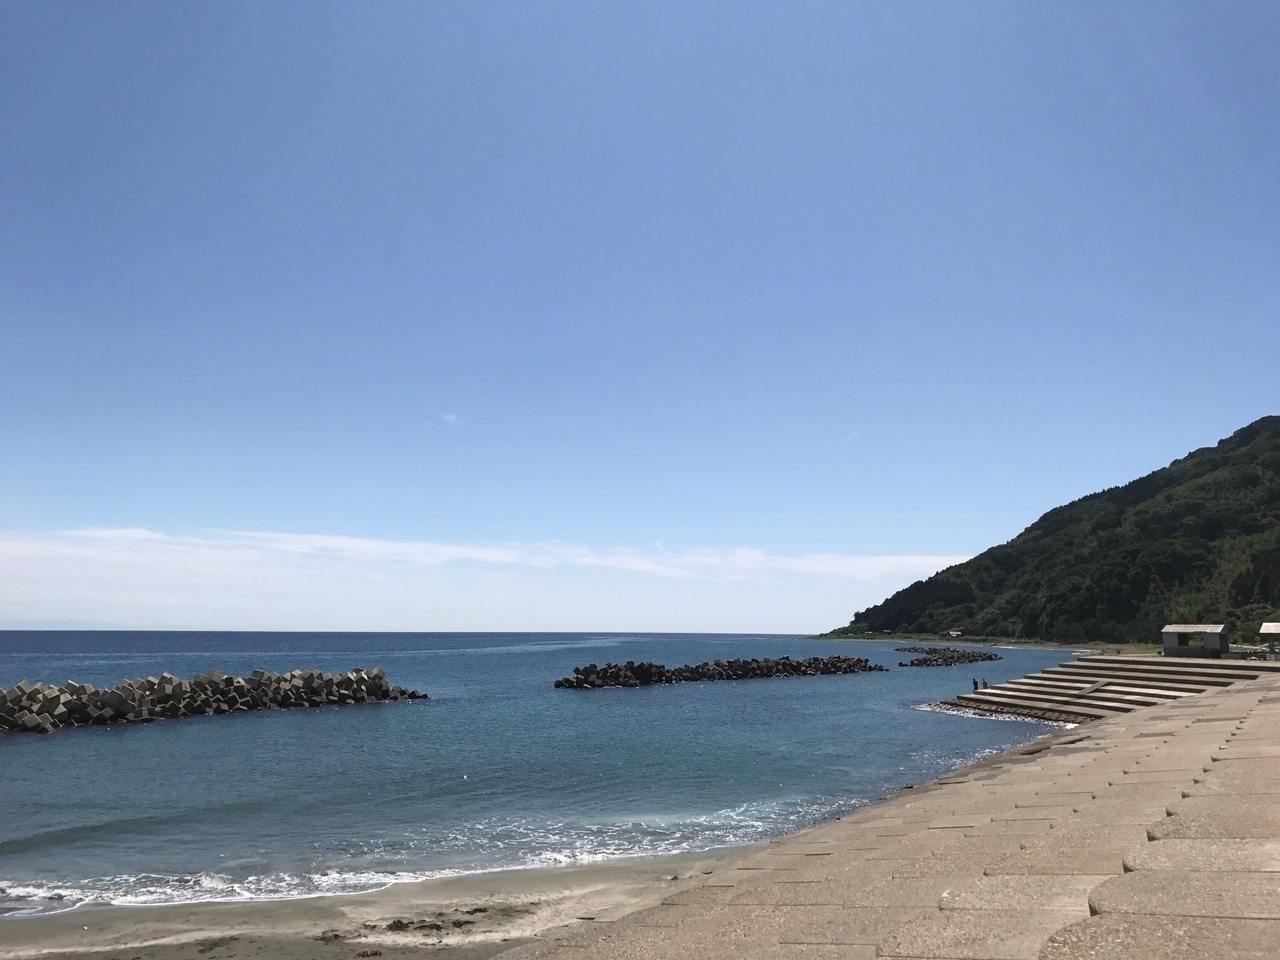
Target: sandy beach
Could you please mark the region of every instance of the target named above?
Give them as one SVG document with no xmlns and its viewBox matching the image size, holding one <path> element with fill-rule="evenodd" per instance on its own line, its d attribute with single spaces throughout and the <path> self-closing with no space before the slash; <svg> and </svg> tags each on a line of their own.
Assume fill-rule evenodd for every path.
<svg viewBox="0 0 1280 960">
<path fill-rule="evenodd" d="M 0 920 L 0 958 L 119 958 L 123 960 L 239 960 L 260 957 L 289 957 L 298 960 L 349 960 L 362 957 L 420 955 L 424 947 L 441 960 L 482 960 L 525 941 L 543 931 L 584 919 L 609 920 L 654 904 L 750 853 L 753 847 L 717 853 L 656 858 L 588 865 L 501 872 L 396 884 L 368 893 L 256 902 L 218 902 L 147 906 L 89 906 L 51 915 Z"/>
</svg>

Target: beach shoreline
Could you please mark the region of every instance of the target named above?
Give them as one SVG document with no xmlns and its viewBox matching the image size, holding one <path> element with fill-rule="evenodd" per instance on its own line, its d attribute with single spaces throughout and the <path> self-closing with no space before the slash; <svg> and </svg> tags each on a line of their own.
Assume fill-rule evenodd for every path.
<svg viewBox="0 0 1280 960">
<path fill-rule="evenodd" d="M 609 921 L 657 904 L 685 888 L 698 886 L 768 845 L 756 844 L 692 853 L 643 857 L 590 864 L 510 870 L 395 883 L 374 891 L 273 900 L 208 901 L 147 905 L 85 905 L 57 913 L 0 919 L 0 960 L 106 960 L 128 953 L 128 960 L 248 960 L 263 953 L 312 960 L 420 955 L 424 949 L 442 960 L 486 960 L 556 929 L 590 921 Z M 1072 733 L 1063 728 L 917 783 L 909 784 L 862 809 L 884 805 L 945 778 L 998 763 L 1032 745 Z M 791 841 L 835 821 L 827 821 L 784 836 Z"/>
<path fill-rule="evenodd" d="M 491 872 L 394 883 L 374 891 L 271 900 L 208 901 L 145 905 L 87 904 L 56 913 L 0 919 L 0 960 L 37 957 L 90 958 L 119 956 L 122 951 L 145 960 L 226 960 L 264 952 L 318 960 L 364 956 L 390 957 L 426 949 L 447 960 L 480 960 L 528 940 L 540 932 L 587 918 L 605 920 L 657 903 L 676 889 L 692 884 L 757 848 L 749 846 L 712 851 L 586 864 Z"/>
<path fill-rule="evenodd" d="M 1094 641 L 1082 641 L 1073 643 L 1032 640 L 1020 640 L 1015 638 L 975 637 L 942 638 L 931 636 L 891 636 L 879 635 L 845 636 L 816 635 L 811 639 L 832 642 L 919 644 L 926 644 L 938 646 L 965 646 L 1017 650 L 1036 650 L 1072 652 L 1081 655 L 1120 656 L 1158 656 L 1160 648 L 1158 644 L 1135 643 L 1123 644 Z"/>
</svg>

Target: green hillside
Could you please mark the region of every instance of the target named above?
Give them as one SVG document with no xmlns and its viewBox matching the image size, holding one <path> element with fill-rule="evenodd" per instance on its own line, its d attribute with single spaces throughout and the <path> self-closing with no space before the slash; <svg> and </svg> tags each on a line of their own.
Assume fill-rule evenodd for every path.
<svg viewBox="0 0 1280 960">
<path fill-rule="evenodd" d="M 1050 511 L 1013 540 L 901 590 L 883 602 L 855 614 L 851 623 L 828 636 L 856 635 L 866 631 L 937 632 L 952 629 L 983 635 L 1061 640 L 1157 640 L 1160 626 L 1170 622 L 1226 622 L 1237 640 L 1253 638 L 1261 621 L 1280 620 L 1280 416 L 1269 416 L 1242 429 L 1213 447 L 1204 448 L 1133 482 L 1092 495 Z"/>
</svg>

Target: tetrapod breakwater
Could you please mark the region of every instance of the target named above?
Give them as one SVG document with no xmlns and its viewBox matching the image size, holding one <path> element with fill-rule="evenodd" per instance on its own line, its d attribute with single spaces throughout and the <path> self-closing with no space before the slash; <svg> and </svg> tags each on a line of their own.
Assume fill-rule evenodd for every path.
<svg viewBox="0 0 1280 960">
<path fill-rule="evenodd" d="M 979 651 L 941 646 L 906 646 L 895 648 L 896 652 L 922 654 L 909 661 L 899 663 L 899 667 L 946 667 L 974 663 L 996 661 L 1002 659 L 1000 655 L 987 651 Z"/>
<path fill-rule="evenodd" d="M 602 667 L 594 664 L 573 668 L 573 675 L 554 681 L 555 688 L 578 689 L 592 689 L 614 687 L 637 687 L 650 685 L 725 680 L 739 680 L 860 673 L 887 670 L 884 666 L 872 663 L 865 658 L 835 656 L 824 658 L 814 657 L 798 660 L 784 657 L 744 660 L 736 658 L 670 668 L 658 663 L 628 661 L 624 664 L 605 663 Z"/>
<path fill-rule="evenodd" d="M 254 711 L 427 698 L 423 693 L 388 684 L 383 669 L 356 668 L 345 673 L 332 674 L 314 670 L 296 670 L 283 674 L 255 669 L 248 677 L 227 676 L 215 670 L 184 680 L 165 673 L 158 678 L 126 679 L 110 689 L 69 681 L 61 685 L 21 682 L 8 690 L 0 690 L 0 732 L 48 733 L 68 727 L 147 722 L 162 719 Z"/>
</svg>

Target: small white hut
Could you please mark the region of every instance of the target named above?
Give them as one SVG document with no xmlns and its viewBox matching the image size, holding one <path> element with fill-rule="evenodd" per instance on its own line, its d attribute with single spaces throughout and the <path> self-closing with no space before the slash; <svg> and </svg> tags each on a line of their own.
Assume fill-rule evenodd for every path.
<svg viewBox="0 0 1280 960">
<path fill-rule="evenodd" d="M 1267 643 L 1268 647 L 1267 660 L 1277 660 L 1276 644 L 1278 639 L 1280 639 L 1280 622 L 1262 623 L 1259 633 L 1262 640 Z"/>
<path fill-rule="evenodd" d="M 1229 645 L 1223 634 L 1225 630 L 1225 624 L 1170 624 L 1161 628 L 1164 656 L 1220 658 L 1226 656 L 1229 650 Z M 1191 646 L 1191 639 L 1197 636 L 1202 637 L 1201 646 Z"/>
</svg>

